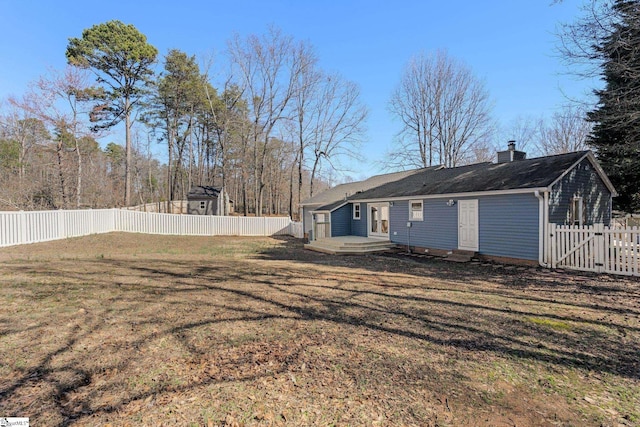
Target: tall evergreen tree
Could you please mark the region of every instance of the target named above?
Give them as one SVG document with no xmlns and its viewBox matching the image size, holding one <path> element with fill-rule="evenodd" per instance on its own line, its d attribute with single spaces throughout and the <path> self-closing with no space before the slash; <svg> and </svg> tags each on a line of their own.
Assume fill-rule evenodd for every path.
<svg viewBox="0 0 640 427">
<path fill-rule="evenodd" d="M 128 25 L 116 20 L 113 20 L 84 30 L 81 38 L 70 38 L 66 53 L 69 64 L 92 70 L 97 76 L 98 82 L 104 87 L 103 104 L 94 109 L 93 120 L 103 122 L 99 127 L 108 128 L 124 120 L 126 145 L 125 187 L 124 204 L 131 205 L 131 164 L 132 160 L 131 137 L 131 113 L 144 92 L 142 88 L 146 85 L 153 74 L 152 66 L 156 60 L 157 49 L 148 43 L 145 35 L 141 33 L 132 25 Z"/>
<path fill-rule="evenodd" d="M 588 120 L 594 123 L 593 131 L 588 141 L 594 148 L 602 165 L 620 194 L 614 201 L 617 208 L 627 212 L 640 211 L 640 0 L 616 0 L 610 9 L 615 19 L 612 24 L 611 31 L 594 46 L 595 53 L 602 59 L 601 71 L 605 86 L 602 90 L 595 91 L 599 102 L 594 110 L 588 114 Z"/>
<path fill-rule="evenodd" d="M 172 48 L 165 57 L 164 70 L 156 83 L 156 90 L 151 100 L 152 104 L 146 115 L 146 120 L 154 127 L 160 130 L 162 139 L 167 143 L 168 151 L 168 159 L 167 182 L 169 193 L 169 200 L 175 200 L 178 195 L 178 188 L 183 192 L 178 198 L 184 197 L 191 183 L 186 184 L 179 177 L 183 175 L 185 164 L 190 168 L 192 162 L 184 157 L 189 153 L 189 146 L 196 119 L 196 114 L 204 105 L 204 80 L 200 72 L 195 56 L 190 56 L 179 50 Z"/>
</svg>

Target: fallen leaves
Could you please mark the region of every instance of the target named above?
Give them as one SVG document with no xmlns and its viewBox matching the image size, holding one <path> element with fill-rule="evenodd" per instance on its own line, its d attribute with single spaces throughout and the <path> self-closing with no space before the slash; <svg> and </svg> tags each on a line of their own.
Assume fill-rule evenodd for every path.
<svg viewBox="0 0 640 427">
<path fill-rule="evenodd" d="M 97 247 L 86 247 L 78 238 L 78 252 L 62 260 L 50 242 L 51 258 L 46 263 L 15 259 L 0 266 L 0 299 L 10 309 L 0 312 L 0 344 L 4 350 L 0 371 L 0 413 L 19 413 L 27 409 L 35 422 L 54 425 L 193 425 L 218 426 L 339 425 L 520 425 L 589 424 L 600 419 L 620 421 L 637 419 L 640 390 L 636 357 L 639 325 L 640 285 L 632 281 L 602 281 L 589 277 L 566 281 L 561 274 L 533 271 L 424 265 L 379 257 L 329 257 L 303 252 L 297 243 L 267 239 L 252 253 L 255 242 L 239 239 L 235 244 L 241 252 L 215 256 L 191 252 L 193 240 L 106 235 L 92 240 Z M 520 321 L 524 318 L 542 318 L 573 325 L 570 331 Z M 122 251 L 98 262 L 90 253 L 113 246 Z M 195 239 L 208 248 L 230 239 Z M 46 257 L 44 250 L 34 246 L 40 257 Z M 171 245 L 172 254 L 158 251 Z M 65 251 L 72 251 L 74 242 L 68 242 Z M 575 400 L 566 396 L 577 389 Z"/>
</svg>

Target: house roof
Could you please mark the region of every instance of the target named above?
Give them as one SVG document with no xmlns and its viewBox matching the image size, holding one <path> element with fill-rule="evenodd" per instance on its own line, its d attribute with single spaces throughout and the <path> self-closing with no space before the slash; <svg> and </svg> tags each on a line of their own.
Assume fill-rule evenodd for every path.
<svg viewBox="0 0 640 427">
<path fill-rule="evenodd" d="M 426 170 L 439 168 L 440 166 L 397 172 L 373 176 L 365 180 L 338 185 L 322 192 L 301 202 L 301 206 L 321 206 L 324 208 L 333 205 L 338 206 L 344 202 L 346 198 L 355 194 L 361 192 L 386 184 L 399 180 L 413 174 Z"/>
<path fill-rule="evenodd" d="M 591 162 L 596 162 L 589 150 L 558 155 L 534 158 L 504 163 L 481 163 L 459 167 L 424 170 L 407 176 L 405 178 L 388 183 L 351 196 L 349 200 L 383 199 L 401 197 L 438 195 L 494 191 L 544 188 L 550 186 L 566 173 L 565 172 L 585 157 L 590 157 Z M 604 175 L 605 183 L 610 182 Z"/>
<path fill-rule="evenodd" d="M 188 194 L 187 195 L 187 199 L 206 199 L 217 198 L 221 190 L 222 189 L 210 186 L 192 186 Z"/>
</svg>

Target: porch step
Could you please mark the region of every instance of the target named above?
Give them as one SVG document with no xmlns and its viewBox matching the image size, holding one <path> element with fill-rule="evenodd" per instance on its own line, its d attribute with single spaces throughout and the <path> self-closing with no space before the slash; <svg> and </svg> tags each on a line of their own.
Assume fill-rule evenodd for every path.
<svg viewBox="0 0 640 427">
<path fill-rule="evenodd" d="M 305 250 L 306 249 L 329 254 L 340 254 L 344 255 L 351 254 L 363 254 L 367 253 L 384 252 L 396 246 L 387 240 L 360 238 L 347 238 L 329 238 L 316 240 L 304 245 Z"/>
<path fill-rule="evenodd" d="M 465 263 L 469 262 L 476 257 L 476 252 L 472 251 L 455 249 L 451 253 L 444 257 L 443 260 L 452 262 Z"/>
</svg>

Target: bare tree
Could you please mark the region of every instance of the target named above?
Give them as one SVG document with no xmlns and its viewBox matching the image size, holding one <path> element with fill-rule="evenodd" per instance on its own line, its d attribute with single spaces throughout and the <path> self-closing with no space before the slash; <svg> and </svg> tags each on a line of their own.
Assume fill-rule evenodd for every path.
<svg viewBox="0 0 640 427">
<path fill-rule="evenodd" d="M 46 144 L 50 139 L 50 135 L 44 123 L 40 120 L 33 117 L 33 115 L 18 106 L 14 99 L 11 103 L 14 108 L 10 109 L 2 122 L 3 137 L 13 141 L 17 144 L 17 164 L 19 184 L 22 184 L 26 176 L 26 169 L 31 153 L 36 146 Z"/>
<path fill-rule="evenodd" d="M 204 84 L 207 112 L 212 118 L 215 137 L 217 158 L 220 164 L 219 170 L 223 189 L 229 189 L 229 178 L 233 175 L 228 171 L 233 167 L 242 169 L 243 176 L 248 166 L 245 161 L 239 159 L 239 153 L 246 150 L 245 146 L 247 129 L 248 104 L 244 98 L 244 90 L 233 81 L 234 76 L 230 70 L 224 80 L 222 93 L 218 95 L 213 87 L 209 82 L 213 58 L 209 57 L 204 64 Z M 245 215 L 248 214 L 246 203 L 244 203 Z"/>
<path fill-rule="evenodd" d="M 540 150 L 538 142 L 540 137 L 539 133 L 542 123 L 541 117 L 537 119 L 531 116 L 526 116 L 518 115 L 508 123 L 506 127 L 501 127 L 499 134 L 500 135 L 499 140 L 503 142 L 503 146 L 508 141 L 515 140 L 519 150 L 526 151 L 529 156 L 537 154 Z"/>
<path fill-rule="evenodd" d="M 472 146 L 468 151 L 465 163 L 473 164 L 475 163 L 492 162 L 496 160 L 497 152 L 498 150 L 495 144 L 491 143 L 488 139 L 484 141 L 480 141 Z"/>
<path fill-rule="evenodd" d="M 298 77 L 296 90 L 292 106 L 293 119 L 287 123 L 288 132 L 293 142 L 293 148 L 296 152 L 297 174 L 297 190 L 298 197 L 297 202 L 299 206 L 301 202 L 303 179 L 303 169 L 305 165 L 305 154 L 311 142 L 311 136 L 313 132 L 313 123 L 318 111 L 313 107 L 317 105 L 319 87 L 322 80 L 322 73 L 317 69 L 315 58 L 310 58 L 309 66 L 304 69 Z M 293 199 L 290 202 L 290 211 L 293 211 Z"/>
<path fill-rule="evenodd" d="M 265 164 L 275 129 L 286 117 L 288 106 L 294 95 L 300 73 L 310 64 L 309 47 L 303 43 L 295 43 L 292 37 L 283 35 L 281 31 L 272 27 L 264 37 L 252 35 L 243 41 L 237 34 L 229 43 L 228 47 L 233 65 L 237 68 L 242 79 L 241 86 L 246 93 L 249 103 L 249 110 L 252 126 L 252 147 L 255 166 L 255 195 L 256 215 L 261 215 L 263 210 L 263 200 L 265 188 Z"/>
<path fill-rule="evenodd" d="M 43 122 L 24 110 L 12 105 L 0 119 L 0 201 L 4 204 L 20 209 L 27 209 L 32 207 L 31 201 L 33 193 L 41 189 L 42 180 L 30 175 L 31 170 L 40 167 L 42 163 L 39 158 L 39 150 L 51 142 L 51 136 L 46 126 Z"/>
<path fill-rule="evenodd" d="M 541 122 L 539 130 L 540 140 L 540 149 L 544 155 L 551 155 L 583 150 L 588 149 L 587 139 L 592 129 L 592 124 L 585 120 L 585 115 L 584 111 L 576 107 L 567 107 L 564 110 L 554 113 L 549 123 Z"/>
<path fill-rule="evenodd" d="M 579 77 L 591 78 L 599 76 L 601 72 L 601 64 L 607 60 L 606 53 L 601 50 L 594 48 L 613 34 L 619 21 L 618 13 L 612 8 L 610 2 L 599 0 L 586 0 L 581 8 L 581 17 L 574 22 L 561 24 L 557 31 L 559 43 L 557 49 L 561 60 L 570 68 L 572 73 Z"/>
<path fill-rule="evenodd" d="M 421 54 L 412 58 L 405 69 L 399 85 L 392 94 L 389 106 L 390 110 L 402 123 L 394 155 L 396 166 L 414 166 L 423 167 L 439 164 L 451 167 L 463 162 L 472 146 L 487 139 L 491 131 L 490 106 L 489 96 L 483 82 L 477 79 L 466 65 L 450 57 L 444 51 L 439 51 L 432 55 Z"/>
<path fill-rule="evenodd" d="M 43 122 L 57 134 L 55 149 L 58 166 L 58 174 L 63 202 L 63 208 L 68 206 L 68 191 L 66 187 L 66 176 L 68 172 L 64 162 L 65 152 L 74 152 L 76 157 L 75 190 L 75 206 L 80 207 L 82 195 L 82 171 L 83 165 L 81 148 L 79 142 L 80 138 L 89 134 L 87 122 L 87 111 L 81 111 L 81 105 L 86 103 L 92 98 L 93 90 L 88 86 L 86 73 L 82 70 L 75 67 L 68 66 L 62 71 L 51 70 L 50 76 L 39 78 L 31 87 L 30 91 L 20 99 L 13 97 L 9 99 L 10 103 L 22 109 Z"/>
<path fill-rule="evenodd" d="M 361 103 L 359 87 L 355 83 L 345 80 L 337 75 L 327 75 L 322 77 L 316 99 L 311 108 L 311 131 L 309 137 L 312 153 L 311 162 L 310 195 L 313 195 L 315 178 L 321 162 L 325 160 L 336 169 L 334 162 L 340 158 L 346 158 L 358 159 L 357 149 L 364 134 L 364 125 L 367 115 L 367 108 Z"/>
</svg>

